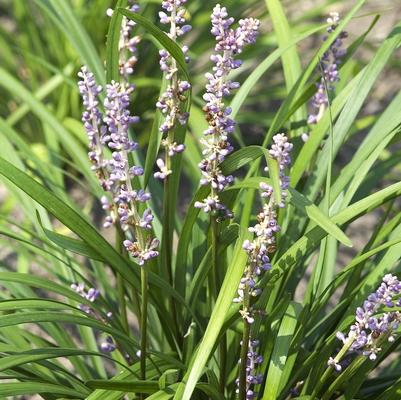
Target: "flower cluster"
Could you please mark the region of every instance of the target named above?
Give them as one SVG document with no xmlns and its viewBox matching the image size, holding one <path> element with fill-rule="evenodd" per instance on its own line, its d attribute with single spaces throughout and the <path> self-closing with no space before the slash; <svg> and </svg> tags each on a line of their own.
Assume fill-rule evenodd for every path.
<svg viewBox="0 0 401 400">
<path fill-rule="evenodd" d="M 253 399 L 257 397 L 257 393 L 252 389 L 254 385 L 261 384 L 263 381 L 263 375 L 256 372 L 259 365 L 263 363 L 263 357 L 256 352 L 256 348 L 260 345 L 258 340 L 249 340 L 248 347 L 246 373 L 247 371 L 246 388 L 246 399 Z M 237 387 L 239 383 L 239 380 L 237 377 L 236 381 Z M 236 393 L 239 393 L 239 389 L 236 389 Z"/>
<path fill-rule="evenodd" d="M 243 249 L 248 253 L 248 260 L 247 265 L 237 291 L 238 295 L 233 301 L 242 305 L 240 313 L 246 324 L 253 324 L 256 312 L 251 304 L 250 298 L 258 296 L 261 292 L 261 288 L 257 287 L 258 280 L 262 273 L 271 269 L 271 266 L 269 254 L 275 251 L 275 235 L 280 229 L 277 219 L 277 208 L 281 208 L 285 206 L 286 193 L 289 183 L 289 179 L 284 170 L 291 164 L 290 152 L 293 146 L 284 134 L 278 134 L 273 137 L 273 144 L 269 152 L 271 156 L 278 162 L 280 174 L 281 203 L 277 204 L 273 192 L 273 187 L 265 183 L 260 183 L 261 197 L 264 202 L 262 211 L 257 215 L 257 223 L 248 230 L 254 234 L 254 240 L 245 240 L 243 244 Z M 247 370 L 247 393 L 250 393 L 249 399 L 254 398 L 253 391 L 250 389 L 251 385 L 260 383 L 251 372 L 253 369 Z M 253 359 L 255 352 L 250 350 L 248 357 Z M 249 361 L 253 366 L 259 363 L 253 363 Z"/>
<path fill-rule="evenodd" d="M 346 55 L 346 50 L 342 48 L 344 39 L 348 36 L 346 31 L 341 31 L 338 36 L 327 51 L 324 54 L 321 60 L 320 67 L 322 74 L 321 79 L 317 85 L 317 91 L 312 100 L 312 104 L 314 111 L 308 117 L 308 124 L 316 124 L 321 118 L 328 105 L 328 101 L 326 89 L 330 91 L 334 90 L 334 84 L 340 80 L 339 72 L 338 68 L 342 58 Z M 327 29 L 327 33 L 332 33 L 337 27 L 340 20 L 340 15 L 336 12 L 332 12 L 327 20 L 330 25 Z M 327 35 L 322 39 L 327 41 Z"/>
<path fill-rule="evenodd" d="M 135 66 L 137 62 L 137 46 L 141 40 L 140 36 L 135 36 L 131 37 L 132 30 L 135 25 L 135 22 L 130 20 L 124 16 L 122 20 L 121 28 L 120 32 L 119 49 L 120 55 L 119 60 L 120 64 L 119 67 L 121 76 L 127 79 L 129 75 L 133 74 Z M 129 0 L 130 5 L 126 8 L 130 11 L 135 13 L 139 11 L 139 7 L 133 0 Z M 113 13 L 113 10 L 109 8 L 106 12 L 109 17 L 111 17 Z"/>
<path fill-rule="evenodd" d="M 196 202 L 195 207 L 201 208 L 206 212 L 212 212 L 220 218 L 232 218 L 232 212 L 224 205 L 220 201 L 218 193 L 233 182 L 233 176 L 224 176 L 220 166 L 225 157 L 234 150 L 228 139 L 228 135 L 234 131 L 235 123 L 230 117 L 231 109 L 224 104 L 224 98 L 230 95 L 233 90 L 238 88 L 240 84 L 229 79 L 228 76 L 231 71 L 237 69 L 242 65 L 242 61 L 234 57 L 241 52 L 245 46 L 255 42 L 259 27 L 259 21 L 253 18 L 241 19 L 237 28 L 230 28 L 235 19 L 229 17 L 226 8 L 217 4 L 214 8 L 211 17 L 212 27 L 211 32 L 216 38 L 215 52 L 210 59 L 214 63 L 213 72 L 205 74 L 207 79 L 206 92 L 203 97 L 206 102 L 204 109 L 208 123 L 208 129 L 204 131 L 204 138 L 201 142 L 204 146 L 203 154 L 204 158 L 199 164 L 202 174 L 201 185 L 210 185 L 211 191 L 209 196 L 201 202 Z"/>
<path fill-rule="evenodd" d="M 158 245 L 157 239 L 152 239 L 147 233 L 152 227 L 153 216 L 150 209 L 146 208 L 141 217 L 139 210 L 139 204 L 147 202 L 150 198 L 150 194 L 142 190 L 134 190 L 131 184 L 131 179 L 144 173 L 140 166 L 130 166 L 128 160 L 128 154 L 137 148 L 137 144 L 129 139 L 129 126 L 138 121 L 138 117 L 130 115 L 129 102 L 130 95 L 134 89 L 132 85 L 124 83 L 112 82 L 106 86 L 106 96 L 104 102 L 105 113 L 103 115 L 99 108 L 99 94 L 103 88 L 96 85 L 93 74 L 84 66 L 78 76 L 82 79 L 79 83 L 80 92 L 86 109 L 83 114 L 83 120 L 89 139 L 89 157 L 92 163 L 92 169 L 96 171 L 97 175 L 104 190 L 110 193 L 111 202 L 107 196 L 103 196 L 101 200 L 103 209 L 107 210 L 109 213 L 103 226 L 108 227 L 116 223 L 120 224 L 123 230 L 135 238 L 134 242 L 128 240 L 124 242 L 125 246 L 137 260 L 138 264 L 143 265 L 145 261 L 158 255 L 155 249 Z M 107 146 L 111 152 L 111 157 L 106 159 L 105 152 Z M 135 251 L 131 251 L 135 246 Z"/>
<path fill-rule="evenodd" d="M 160 127 L 160 132 L 166 137 L 161 141 L 161 145 L 164 149 L 165 155 L 165 162 L 161 157 L 156 161 L 160 171 L 155 173 L 154 177 L 161 180 L 165 180 L 172 172 L 170 168 L 170 158 L 177 154 L 182 152 L 185 148 L 184 144 L 177 144 L 174 138 L 174 129 L 178 123 L 182 125 L 186 124 L 189 114 L 182 110 L 184 102 L 191 87 L 188 81 L 179 79 L 176 61 L 165 48 L 159 51 L 160 57 L 160 67 L 168 83 L 165 91 L 160 97 L 156 105 L 163 115 L 164 120 Z M 160 22 L 163 24 L 170 24 L 170 29 L 168 36 L 175 41 L 179 37 L 191 30 L 191 26 L 187 24 L 185 18 L 186 10 L 183 6 L 187 0 L 163 0 L 162 5 L 163 11 L 159 11 Z M 186 55 L 188 51 L 188 46 L 182 46 L 182 50 L 188 63 L 189 59 Z"/>
<path fill-rule="evenodd" d="M 337 338 L 342 341 L 350 353 L 356 353 L 368 356 L 370 360 L 375 360 L 378 354 L 381 350 L 380 345 L 385 339 L 392 343 L 395 339 L 395 331 L 398 327 L 401 321 L 401 313 L 397 311 L 378 310 L 383 307 L 390 308 L 401 307 L 401 300 L 399 297 L 401 294 L 401 283 L 395 275 L 388 274 L 383 277 L 382 282 L 378 289 L 365 300 L 362 307 L 358 307 L 356 311 L 355 323 L 351 326 L 347 335 L 341 332 L 337 332 Z M 342 369 L 339 357 L 328 359 L 328 365 L 334 367 L 339 373 Z"/>
<path fill-rule="evenodd" d="M 245 289 L 248 290 L 251 296 L 258 296 L 260 293 L 260 289 L 256 287 L 257 280 L 263 271 L 268 271 L 271 267 L 269 253 L 275 252 L 275 235 L 280 229 L 277 219 L 277 208 L 284 208 L 287 194 L 286 190 L 289 184 L 289 179 L 285 173 L 285 169 L 291 162 L 290 153 L 292 145 L 284 134 L 278 134 L 273 137 L 273 144 L 269 152 L 272 157 L 278 162 L 280 173 L 281 199 L 281 203 L 277 205 L 273 193 L 273 187 L 265 183 L 260 183 L 261 197 L 264 202 L 262 211 L 257 215 L 257 223 L 248 230 L 255 235 L 254 241 L 245 240 L 243 244 L 243 249 L 248 253 L 248 264 L 240 283 L 238 291 L 238 297 L 234 299 L 234 302 L 243 303 Z M 247 310 L 242 310 L 243 317 L 248 323 L 252 323 L 254 319 L 252 314 L 248 308 Z"/>
<path fill-rule="evenodd" d="M 71 284 L 71 288 L 82 297 L 93 303 L 100 295 L 100 291 L 95 288 L 91 288 L 86 292 L 84 283 L 75 283 Z M 107 336 L 105 340 L 100 343 L 99 348 L 104 352 L 109 353 L 115 350 L 116 346 L 111 336 Z M 94 309 L 89 306 L 85 304 L 79 304 L 78 308 L 87 314 L 96 318 L 104 322 L 106 322 L 96 313 Z M 112 313 L 108 311 L 107 316 L 109 319 L 112 317 Z"/>
</svg>

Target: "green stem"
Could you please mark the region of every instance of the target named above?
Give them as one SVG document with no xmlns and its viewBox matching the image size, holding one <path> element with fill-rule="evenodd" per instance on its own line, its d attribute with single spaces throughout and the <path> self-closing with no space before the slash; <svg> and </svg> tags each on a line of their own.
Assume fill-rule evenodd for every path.
<svg viewBox="0 0 401 400">
<path fill-rule="evenodd" d="M 223 334 L 221 341 L 219 345 L 220 358 L 219 381 L 220 386 L 219 384 L 221 394 L 224 396 L 225 392 L 226 380 L 227 358 L 227 338 L 226 334 Z"/>
<path fill-rule="evenodd" d="M 330 376 L 332 372 L 333 368 L 329 366 L 325 371 L 321 377 L 316 385 L 314 390 L 311 395 L 312 399 L 316 397 L 320 389 L 321 389 L 323 385 Z M 347 352 L 353 343 L 355 339 L 353 336 L 350 336 L 346 342 L 335 357 L 334 360 L 336 363 L 340 362 L 342 358 Z"/>
<path fill-rule="evenodd" d="M 242 341 L 240 357 L 239 385 L 239 400 L 246 400 L 247 383 L 246 380 L 246 371 L 248 359 L 247 354 L 248 354 L 250 334 L 251 327 L 249 323 L 244 318 L 244 325 Z M 244 298 L 243 303 L 244 301 L 243 311 L 247 312 L 250 306 L 250 301 L 249 288 L 245 286 L 244 291 Z"/>
<path fill-rule="evenodd" d="M 117 279 L 117 283 L 118 301 L 120 310 L 121 322 L 122 326 L 127 334 L 129 332 L 129 328 L 127 314 L 124 285 L 124 281 L 121 275 L 119 274 L 118 273 Z"/>
<path fill-rule="evenodd" d="M 170 208 L 170 193 L 169 176 L 164 181 L 163 215 L 163 232 L 162 245 L 163 247 L 162 260 L 164 267 L 164 271 L 167 275 L 168 281 L 172 288 L 174 284 L 172 268 L 172 242 L 171 229 Z M 170 309 L 173 317 L 174 329 L 177 341 L 181 344 L 180 339 L 178 336 L 179 329 L 178 328 L 178 323 L 176 303 L 174 298 L 171 295 L 169 298 Z M 170 168 L 170 158 L 166 154 L 166 161 L 168 161 L 168 168 Z"/>
<path fill-rule="evenodd" d="M 126 333 L 128 334 L 129 330 L 128 320 L 127 315 L 127 309 L 126 305 L 124 281 L 123 277 L 117 271 L 117 290 L 119 309 L 120 311 L 121 323 Z M 122 246 L 124 236 L 118 221 L 117 220 L 116 231 L 116 240 L 115 247 L 117 251 L 122 255 L 124 251 L 123 244 Z"/>
<path fill-rule="evenodd" d="M 218 268 L 218 230 L 218 224 L 215 217 L 211 215 L 211 235 L 212 257 L 212 270 L 211 291 L 213 298 L 214 303 L 217 298 L 219 285 L 219 281 L 218 276 L 219 276 L 217 268 Z"/>
<path fill-rule="evenodd" d="M 212 248 L 212 285 L 211 289 L 213 296 L 213 301 L 215 302 L 217 298 L 220 285 L 219 273 L 218 268 L 218 244 L 219 226 L 217 221 L 215 217 L 211 216 L 211 234 L 212 238 L 211 242 Z M 224 334 L 219 344 L 219 358 L 220 362 L 219 369 L 219 382 L 220 392 L 224 395 L 226 379 L 227 348 L 227 339 L 225 334 Z"/>
<path fill-rule="evenodd" d="M 163 245 L 164 249 L 163 260 L 164 265 L 170 285 L 173 285 L 172 260 L 171 249 L 172 242 L 171 237 L 170 202 L 170 193 L 169 176 L 167 176 L 164 181 L 163 211 Z M 168 154 L 168 149 L 166 149 L 165 160 L 165 164 L 168 169 L 172 168 L 171 167 L 171 160 Z"/>
<path fill-rule="evenodd" d="M 140 348 L 141 352 L 140 357 L 140 361 L 141 379 L 146 381 L 146 361 L 147 339 L 147 321 L 148 299 L 148 273 L 145 266 L 141 266 L 141 294 L 142 298 L 141 309 L 141 333 Z"/>
</svg>

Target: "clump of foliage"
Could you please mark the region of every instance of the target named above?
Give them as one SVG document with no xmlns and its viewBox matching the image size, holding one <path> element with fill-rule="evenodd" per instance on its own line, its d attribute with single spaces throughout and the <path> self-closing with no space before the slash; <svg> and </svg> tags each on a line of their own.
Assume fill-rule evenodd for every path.
<svg viewBox="0 0 401 400">
<path fill-rule="evenodd" d="M 400 265 L 401 244 L 398 170 L 401 115 L 401 92 L 392 97 L 379 113 L 367 116 L 364 106 L 385 68 L 394 62 L 394 53 L 401 43 L 400 23 L 394 27 L 365 64 L 358 57 L 379 17 L 363 13 L 364 0 L 355 2 L 342 17 L 325 4 L 296 20 L 280 0 L 230 2 L 219 4 L 197 0 L 166 0 L 159 2 L 56 0 L 4 1 L 4 26 L 0 31 L 3 58 L 0 67 L 0 173 L 4 189 L 0 237 L 4 251 L 0 267 L 0 395 L 6 397 L 39 395 L 45 399 L 283 399 L 393 399 L 401 396 L 398 351 L 401 298 Z M 376 220 L 374 226 L 364 230 L 367 243 L 357 244 L 348 227 L 371 214 Z M 355 20 L 365 30 L 354 38 L 346 30 Z M 299 46 L 319 36 L 319 47 L 300 52 Z"/>
</svg>

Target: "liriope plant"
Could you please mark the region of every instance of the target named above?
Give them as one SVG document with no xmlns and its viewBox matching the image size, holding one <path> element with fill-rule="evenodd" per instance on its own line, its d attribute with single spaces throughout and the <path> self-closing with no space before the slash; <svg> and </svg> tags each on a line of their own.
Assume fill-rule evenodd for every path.
<svg viewBox="0 0 401 400">
<path fill-rule="evenodd" d="M 379 18 L 364 11 L 364 1 L 336 3 L 343 17 L 328 3 L 297 17 L 290 4 L 276 0 L 220 3 L 196 0 L 166 0 L 162 2 L 33 0 L 4 2 L 5 25 L 0 31 L 3 58 L 0 67 L 0 173 L 2 180 L 0 295 L 0 394 L 2 398 L 141 399 L 398 399 L 401 395 L 398 353 L 401 298 L 400 268 L 399 145 L 401 95 L 396 87 L 378 113 L 369 113 L 370 95 L 386 68 L 397 67 L 395 52 L 401 43 L 400 23 L 388 28 L 389 35 L 372 49 L 370 35 Z M 374 54 L 365 62 L 358 55 L 366 48 Z M 355 24 L 364 29 L 355 36 Z"/>
</svg>

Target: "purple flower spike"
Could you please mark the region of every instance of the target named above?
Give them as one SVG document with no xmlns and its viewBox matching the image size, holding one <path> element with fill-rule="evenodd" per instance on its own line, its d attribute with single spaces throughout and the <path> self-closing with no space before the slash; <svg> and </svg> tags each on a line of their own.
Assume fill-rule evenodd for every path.
<svg viewBox="0 0 401 400">
<path fill-rule="evenodd" d="M 344 39 L 348 36 L 347 32 L 343 31 L 339 33 L 337 38 L 331 45 L 327 52 L 323 56 L 319 67 L 319 71 L 322 75 L 321 79 L 317 85 L 317 90 L 312 100 L 313 112 L 308 117 L 307 124 L 316 124 L 321 119 L 328 104 L 328 100 L 326 90 L 326 85 L 328 91 L 334 91 L 334 84 L 340 80 L 339 69 L 338 69 L 342 59 L 346 53 L 345 49 L 342 48 Z M 340 15 L 336 12 L 332 12 L 327 20 L 330 25 L 327 29 L 327 33 L 332 33 L 337 27 L 340 20 Z M 322 39 L 327 40 L 327 36 Z"/>
<path fill-rule="evenodd" d="M 271 269 L 270 258 L 270 253 L 275 251 L 276 234 L 281 230 L 277 220 L 277 209 L 285 205 L 286 192 L 289 183 L 289 179 L 285 174 L 285 170 L 291 163 L 290 153 L 292 145 L 284 134 L 278 134 L 273 137 L 273 143 L 269 152 L 272 157 L 278 162 L 280 174 L 280 189 L 282 193 L 282 202 L 277 205 L 273 193 L 273 187 L 263 181 L 260 185 L 263 208 L 257 217 L 257 223 L 248 230 L 254 234 L 254 240 L 245 240 L 242 247 L 248 256 L 248 261 L 243 275 L 240 281 L 237 292 L 237 297 L 232 301 L 241 305 L 240 313 L 246 324 L 253 324 L 257 311 L 253 309 L 249 302 L 244 300 L 250 296 L 255 297 L 260 295 L 262 291 L 258 286 L 258 282 L 263 271 L 267 271 Z M 263 362 L 262 357 L 256 354 L 255 349 L 258 345 L 258 341 L 254 340 L 249 342 L 248 359 L 246 381 L 247 398 L 253 399 L 258 394 L 254 392 L 254 385 L 262 383 L 262 376 L 254 374 L 257 366 Z"/>
<path fill-rule="evenodd" d="M 119 56 L 120 64 L 120 74 L 126 81 L 129 76 L 133 74 L 135 66 L 137 62 L 137 46 L 141 40 L 140 36 L 131 37 L 132 32 L 133 28 L 136 24 L 135 22 L 130 20 L 124 16 L 122 19 L 120 34 L 119 46 L 120 58 Z M 133 0 L 129 0 L 129 5 L 127 8 L 130 12 L 136 13 L 139 11 L 139 7 Z M 106 13 L 110 18 L 113 14 L 113 9 L 107 9 Z"/>
<path fill-rule="evenodd" d="M 78 75 L 81 79 L 78 83 L 79 90 L 82 97 L 83 103 L 85 110 L 82 115 L 82 120 L 89 139 L 89 151 L 88 155 L 92 165 L 92 169 L 96 174 L 104 190 L 109 190 L 109 185 L 107 179 L 107 161 L 104 160 L 102 146 L 104 144 L 105 136 L 105 128 L 102 124 L 102 114 L 99 108 L 99 95 L 102 90 L 102 87 L 97 85 L 93 74 L 84 65 Z"/>
<path fill-rule="evenodd" d="M 163 115 L 164 119 L 160 127 L 160 132 L 166 137 L 162 140 L 161 144 L 166 154 L 166 164 L 170 164 L 167 159 L 181 152 L 185 149 L 185 145 L 174 142 L 174 130 L 178 123 L 184 125 L 187 121 L 188 117 L 188 113 L 183 110 L 183 104 L 187 97 L 187 93 L 191 87 L 190 83 L 184 80 L 180 80 L 178 67 L 175 60 L 166 49 L 159 50 L 160 58 L 160 69 L 165 74 L 165 78 L 168 82 L 165 92 L 161 95 L 156 104 L 157 107 Z M 182 7 L 186 2 L 186 0 L 166 0 L 161 3 L 164 10 L 159 12 L 159 16 L 161 24 L 170 24 L 170 30 L 168 36 L 176 42 L 178 38 L 191 30 L 191 25 L 185 24 L 186 20 L 185 18 L 186 10 Z M 161 180 L 165 180 L 173 171 L 164 167 L 164 161 L 158 158 L 157 164 L 161 172 L 154 173 L 154 177 Z M 188 50 L 188 46 L 183 46 L 182 49 L 184 56 Z M 185 55 L 187 63 L 190 60 Z"/>
<path fill-rule="evenodd" d="M 380 309 L 384 307 L 391 308 L 395 307 L 401 293 L 401 283 L 395 275 L 388 274 L 383 277 L 381 284 L 375 292 L 369 295 L 363 306 L 356 309 L 355 323 L 349 327 L 349 331 L 347 335 L 341 332 L 337 332 L 336 336 L 344 345 L 348 347 L 348 353 L 352 353 L 361 354 L 367 356 L 370 360 L 374 361 L 381 350 L 379 346 L 384 340 L 391 342 L 395 341 L 395 331 L 398 327 L 401 320 L 401 312 L 397 310 L 385 311 Z M 339 371 L 331 356 L 327 364 Z"/>
<path fill-rule="evenodd" d="M 151 255 L 144 258 L 143 254 L 147 254 L 149 250 L 146 245 L 140 245 L 148 240 L 152 241 L 148 231 L 152 229 L 153 214 L 148 208 L 141 219 L 138 210 L 138 203 L 146 203 L 150 198 L 150 194 L 141 189 L 134 190 L 131 183 L 133 177 L 143 175 L 144 171 L 141 166 L 129 166 L 128 154 L 136 150 L 138 144 L 129 138 L 129 127 L 138 121 L 138 117 L 132 116 L 129 110 L 130 102 L 130 96 L 135 87 L 126 83 L 112 82 L 106 86 L 106 96 L 104 102 L 105 114 L 101 113 L 98 107 L 99 102 L 98 98 L 101 88 L 97 86 L 94 77 L 84 66 L 78 76 L 82 79 L 79 83 L 80 90 L 86 109 L 83 114 L 84 123 L 88 133 L 90 150 L 89 156 L 103 189 L 109 193 L 109 197 L 105 196 L 101 198 L 102 208 L 109 212 L 103 225 L 107 228 L 119 223 L 127 236 L 137 239 L 136 243 L 137 249 L 131 253 L 142 266 L 146 260 L 159 255 L 153 247 Z M 106 159 L 103 152 L 106 146 L 111 150 L 111 158 Z M 93 290 L 90 294 L 90 299 L 95 299 L 97 295 Z M 180 147 L 176 146 L 171 148 L 178 152 Z"/>
<path fill-rule="evenodd" d="M 211 17 L 212 27 L 211 32 L 216 38 L 215 53 L 210 57 L 214 64 L 213 72 L 205 75 L 208 82 L 206 86 L 206 92 L 203 97 L 206 102 L 204 109 L 209 126 L 204 132 L 202 143 L 204 147 L 203 154 L 204 158 L 199 165 L 202 173 L 201 185 L 208 185 L 212 188 L 210 196 L 195 206 L 216 215 L 219 219 L 232 218 L 232 212 L 218 200 L 218 193 L 233 182 L 233 176 L 224 176 L 219 166 L 234 149 L 228 140 L 228 135 L 234 131 L 235 121 L 229 117 L 232 109 L 224 105 L 224 98 L 230 95 L 232 91 L 240 86 L 238 82 L 230 81 L 227 77 L 231 71 L 240 67 L 242 62 L 233 58 L 240 53 L 246 45 L 255 42 L 259 27 L 259 21 L 250 17 L 239 21 L 239 25 L 236 29 L 230 28 L 235 20 L 228 16 L 226 8 L 217 4 L 214 8 Z"/>
<path fill-rule="evenodd" d="M 254 385 L 262 384 L 263 380 L 263 375 L 257 373 L 257 367 L 263 363 L 263 357 L 256 352 L 256 349 L 259 345 L 259 341 L 250 339 L 248 345 L 247 361 L 246 376 L 246 399 L 254 399 L 257 397 L 258 393 L 254 391 Z M 236 381 L 237 387 L 239 384 L 239 378 Z M 239 393 L 239 389 L 237 389 L 235 393 Z"/>
<path fill-rule="evenodd" d="M 275 235 L 281 230 L 277 220 L 277 209 L 285 206 L 286 190 L 288 188 L 289 180 L 285 173 L 285 168 L 289 166 L 291 162 L 290 153 L 292 145 L 284 134 L 278 134 L 273 137 L 273 144 L 269 152 L 272 157 L 278 161 L 280 173 L 280 184 L 282 192 L 282 203 L 276 204 L 273 194 L 273 188 L 265 182 L 260 183 L 261 197 L 264 202 L 263 210 L 257 215 L 257 223 L 248 229 L 255 237 L 253 241 L 247 240 L 243 242 L 243 249 L 248 253 L 248 263 L 246 268 L 238 290 L 238 296 L 234 301 L 238 303 L 243 303 L 244 288 L 252 289 L 251 292 L 257 295 L 258 291 L 253 290 L 262 271 L 266 271 L 271 269 L 270 259 L 269 254 L 274 252 L 276 240 Z"/>
</svg>

